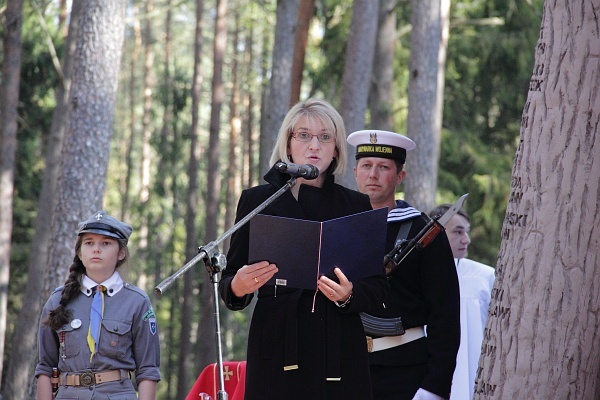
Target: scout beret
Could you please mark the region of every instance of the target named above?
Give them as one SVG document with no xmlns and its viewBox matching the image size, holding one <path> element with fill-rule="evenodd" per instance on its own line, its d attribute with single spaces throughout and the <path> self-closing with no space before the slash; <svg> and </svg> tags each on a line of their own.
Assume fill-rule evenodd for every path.
<svg viewBox="0 0 600 400">
<path fill-rule="evenodd" d="M 118 239 L 123 239 L 127 242 L 133 230 L 132 226 L 121 221 L 107 214 L 103 209 L 95 213 L 85 220 L 78 224 L 79 230 L 78 235 L 81 235 L 85 233 L 91 233 L 98 234 Z"/>
<path fill-rule="evenodd" d="M 348 143 L 356 147 L 356 159 L 364 157 L 374 157 L 394 159 L 404 163 L 406 158 L 406 152 L 414 149 L 416 145 L 413 141 L 404 135 L 388 131 L 378 130 L 362 130 L 351 133 L 347 139 Z"/>
</svg>

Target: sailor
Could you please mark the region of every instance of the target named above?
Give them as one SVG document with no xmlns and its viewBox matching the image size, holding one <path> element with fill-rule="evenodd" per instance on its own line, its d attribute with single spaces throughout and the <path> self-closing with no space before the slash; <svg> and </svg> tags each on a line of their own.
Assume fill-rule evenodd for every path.
<svg viewBox="0 0 600 400">
<path fill-rule="evenodd" d="M 384 302 L 362 316 L 366 329 L 373 394 L 374 400 L 435 400 L 448 399 L 460 341 L 459 286 L 451 249 L 446 234 L 442 231 L 425 249 L 411 251 L 389 277 L 390 293 Z M 420 212 L 404 201 L 395 199 L 396 190 L 407 174 L 403 169 L 407 152 L 416 148 L 415 143 L 406 136 L 393 132 L 377 130 L 361 130 L 349 135 L 347 142 L 356 147 L 356 162 L 354 173 L 359 191 L 369 195 L 373 209 L 388 207 L 388 216 L 386 253 L 391 251 L 399 241 L 409 240 L 419 233 L 427 222 Z M 375 331 L 369 331 L 367 320 L 374 317 L 379 325 Z"/>
</svg>

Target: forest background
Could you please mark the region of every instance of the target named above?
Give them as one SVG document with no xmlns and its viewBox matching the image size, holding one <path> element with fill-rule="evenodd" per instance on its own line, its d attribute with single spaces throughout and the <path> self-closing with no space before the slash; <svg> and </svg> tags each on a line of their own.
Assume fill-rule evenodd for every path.
<svg viewBox="0 0 600 400">
<path fill-rule="evenodd" d="M 189 165 L 192 117 L 197 2 L 189 0 L 130 1 L 127 7 L 125 32 L 103 208 L 134 225 L 128 274 L 131 280 L 152 295 L 154 286 L 187 262 L 186 194 L 190 183 Z M 542 13 L 542 0 L 469 0 L 452 2 L 450 10 L 440 154 L 435 202 L 452 202 L 463 193 L 470 193 L 466 207 L 472 218 L 470 258 L 495 267 L 501 240 L 500 234 L 510 188 L 512 164 L 518 144 L 521 118 L 532 73 L 535 44 L 539 36 Z M 59 64 L 66 47 L 70 5 L 65 1 L 24 1 L 22 46 L 10 264 L 4 358 L 3 367 L 10 363 L 14 331 L 25 296 L 46 297 L 26 292 L 30 252 L 38 251 L 33 241 L 37 214 L 53 212 L 38 206 L 60 74 Z M 229 0 L 225 19 L 228 33 L 222 64 L 223 97 L 218 134 L 221 138 L 217 217 L 219 234 L 230 227 L 240 189 L 260 183 L 261 128 L 272 68 L 277 1 Z M 192 278 L 177 281 L 163 296 L 153 298 L 161 333 L 163 383 L 159 384 L 160 399 L 181 398 L 211 356 L 202 355 L 202 346 L 215 347 L 214 336 L 200 333 L 203 323 L 211 332 L 213 321 L 203 322 L 201 316 L 210 315 L 210 307 L 202 299 L 208 277 L 202 265 Z M 353 2 L 349 0 L 317 0 L 311 3 L 299 99 L 322 97 L 339 107 L 343 100 L 341 91 L 345 52 L 351 23 Z M 207 243 L 205 222 L 207 212 L 204 202 L 210 196 L 209 166 L 212 101 L 215 94 L 213 85 L 214 49 L 218 2 L 205 0 L 202 21 L 201 77 L 198 107 L 198 193 L 192 242 L 199 246 Z M 411 21 L 411 1 L 380 2 L 394 5 L 395 28 L 392 101 L 386 111 L 391 118 L 391 129 L 412 136 L 407 130 Z M 242 312 L 222 311 L 224 358 L 228 360 L 244 359 L 249 310 Z M 364 126 L 377 129 L 374 107 L 367 110 Z M 226 169 L 233 159 L 239 160 L 239 173 L 231 175 Z M 186 296 L 194 299 L 191 311 L 181 309 Z M 87 176 L 87 185 L 97 185 L 95 176 Z M 7 8 L 0 1 L 0 14 Z M 407 172 L 412 173 L 408 156 Z M 3 22 L 0 37 L 5 35 Z"/>
</svg>

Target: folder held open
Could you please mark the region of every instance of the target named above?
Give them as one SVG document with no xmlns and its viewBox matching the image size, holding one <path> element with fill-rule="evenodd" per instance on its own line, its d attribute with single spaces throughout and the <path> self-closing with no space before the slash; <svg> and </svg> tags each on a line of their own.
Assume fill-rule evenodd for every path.
<svg viewBox="0 0 600 400">
<path fill-rule="evenodd" d="M 277 265 L 279 270 L 267 284 L 297 288 L 315 290 L 318 278 L 322 275 L 335 279 L 334 268 L 338 266 L 351 282 L 367 277 L 385 273 L 383 263 L 385 251 L 387 208 L 381 208 L 321 222 L 258 214 L 250 222 L 249 249 L 249 263 L 266 260 Z"/>
</svg>

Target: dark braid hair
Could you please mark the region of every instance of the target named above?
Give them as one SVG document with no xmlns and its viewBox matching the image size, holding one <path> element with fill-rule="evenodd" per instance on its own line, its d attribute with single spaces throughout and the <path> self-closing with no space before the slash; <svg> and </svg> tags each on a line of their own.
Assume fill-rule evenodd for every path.
<svg viewBox="0 0 600 400">
<path fill-rule="evenodd" d="M 69 275 L 64 285 L 59 305 L 50 312 L 44 320 L 43 324 L 56 331 L 69 322 L 72 316 L 72 312 L 65 307 L 77 296 L 81 289 L 81 279 L 86 271 L 85 267 L 79 256 L 83 238 L 80 234 L 76 242 L 75 249 L 75 255 L 72 264 L 69 269 Z M 123 259 L 117 262 L 117 268 L 127 260 L 127 254 L 128 256 L 126 240 L 116 239 L 119 243 L 120 249 L 125 249 L 126 255 Z"/>
</svg>

